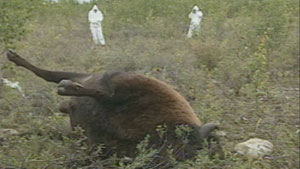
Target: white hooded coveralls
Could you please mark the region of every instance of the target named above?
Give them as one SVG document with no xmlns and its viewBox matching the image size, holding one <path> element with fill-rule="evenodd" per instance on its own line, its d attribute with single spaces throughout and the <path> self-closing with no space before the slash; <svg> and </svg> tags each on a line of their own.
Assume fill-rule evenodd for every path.
<svg viewBox="0 0 300 169">
<path fill-rule="evenodd" d="M 78 0 L 76 1 L 80 4 L 89 3 L 93 0 Z"/>
<path fill-rule="evenodd" d="M 198 6 L 194 6 L 192 11 L 189 15 L 189 17 L 191 20 L 191 21 L 188 32 L 187 37 L 190 38 L 192 37 L 194 33 L 197 34 L 200 32 L 201 26 L 201 22 L 203 15 L 203 14 L 200 10 Z"/>
<path fill-rule="evenodd" d="M 94 43 L 97 44 L 105 45 L 105 40 L 102 32 L 102 28 L 101 23 L 103 20 L 103 15 L 101 11 L 100 11 L 96 5 L 95 4 L 91 10 L 90 10 L 88 15 L 88 19 L 90 23 L 90 28 L 92 35 Z"/>
</svg>

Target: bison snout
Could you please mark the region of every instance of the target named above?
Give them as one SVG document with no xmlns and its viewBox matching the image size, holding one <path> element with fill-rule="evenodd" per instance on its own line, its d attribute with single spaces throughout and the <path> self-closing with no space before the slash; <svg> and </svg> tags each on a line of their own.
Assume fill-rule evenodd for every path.
<svg viewBox="0 0 300 169">
<path fill-rule="evenodd" d="M 82 89 L 82 85 L 76 82 L 74 82 L 70 80 L 63 80 L 59 82 L 58 87 L 58 94 L 63 95 L 70 95 L 74 94 L 74 92 L 78 91 L 81 87 Z"/>
</svg>

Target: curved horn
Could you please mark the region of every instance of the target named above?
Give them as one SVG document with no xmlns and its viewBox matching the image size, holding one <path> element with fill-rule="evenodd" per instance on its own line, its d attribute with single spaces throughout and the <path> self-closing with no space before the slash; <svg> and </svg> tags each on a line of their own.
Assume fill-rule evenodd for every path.
<svg viewBox="0 0 300 169">
<path fill-rule="evenodd" d="M 210 137 L 211 136 L 211 132 L 212 132 L 216 129 L 218 129 L 218 125 L 214 123 L 207 123 L 203 125 L 202 125 L 200 129 L 199 128 L 199 132 L 201 139 L 205 139 Z"/>
</svg>

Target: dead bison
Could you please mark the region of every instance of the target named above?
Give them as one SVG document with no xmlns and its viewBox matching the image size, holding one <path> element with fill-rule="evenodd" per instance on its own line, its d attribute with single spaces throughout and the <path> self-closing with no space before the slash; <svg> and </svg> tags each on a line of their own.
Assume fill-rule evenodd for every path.
<svg viewBox="0 0 300 169">
<path fill-rule="evenodd" d="M 7 54 L 8 59 L 16 64 L 17 66 L 21 66 L 31 71 L 43 79 L 50 82 L 58 83 L 58 94 L 65 96 L 72 96 L 70 101 L 62 103 L 59 110 L 69 114 L 72 127 L 79 126 L 83 128 L 91 143 L 104 143 L 109 151 L 113 151 L 126 155 L 134 155 L 136 144 L 144 138 L 146 134 L 151 134 L 151 143 L 156 144 L 159 139 L 156 129 L 157 125 L 163 125 L 167 126 L 165 139 L 170 144 L 181 148 L 175 155 L 179 158 L 193 155 L 202 145 L 203 140 L 218 139 L 211 133 L 217 126 L 211 123 L 203 125 L 202 124 L 189 104 L 181 95 L 165 83 L 159 80 L 131 72 L 116 72 L 101 74 L 89 74 L 68 72 L 50 71 L 39 68 L 31 64 L 11 50 Z M 188 125 L 193 130 L 188 137 L 188 142 L 178 142 L 178 138 L 174 132 L 175 126 L 182 125 Z"/>
</svg>

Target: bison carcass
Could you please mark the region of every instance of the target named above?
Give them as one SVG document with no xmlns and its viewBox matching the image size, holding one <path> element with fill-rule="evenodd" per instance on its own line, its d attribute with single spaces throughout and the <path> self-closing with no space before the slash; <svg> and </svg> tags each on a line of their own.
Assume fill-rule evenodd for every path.
<svg viewBox="0 0 300 169">
<path fill-rule="evenodd" d="M 176 147 L 181 147 L 182 151 L 174 155 L 180 158 L 190 156 L 194 154 L 202 145 L 203 140 L 209 140 L 213 139 L 218 141 L 217 137 L 212 134 L 212 131 L 218 127 L 211 123 L 202 125 L 189 103 L 177 92 L 164 82 L 150 77 L 132 72 L 113 72 L 102 74 L 77 73 L 69 72 L 51 71 L 39 68 L 33 65 L 14 52 L 10 50 L 7 54 L 8 59 L 17 65 L 25 68 L 31 71 L 41 78 L 49 82 L 58 83 L 58 94 L 64 96 L 71 96 L 70 101 L 62 103 L 59 110 L 69 114 L 72 127 L 79 126 L 83 128 L 91 143 L 104 143 L 109 151 L 115 150 L 118 153 L 130 156 L 134 155 L 136 144 L 144 138 L 146 134 L 151 134 L 151 142 L 154 145 L 158 143 L 160 139 L 155 128 L 159 125 L 163 125 L 167 126 L 166 139 L 168 143 Z M 179 125 L 187 125 L 193 130 L 184 146 L 177 146 L 181 143 L 174 132 L 175 127 Z M 221 148 L 217 142 L 217 147 Z"/>
</svg>

